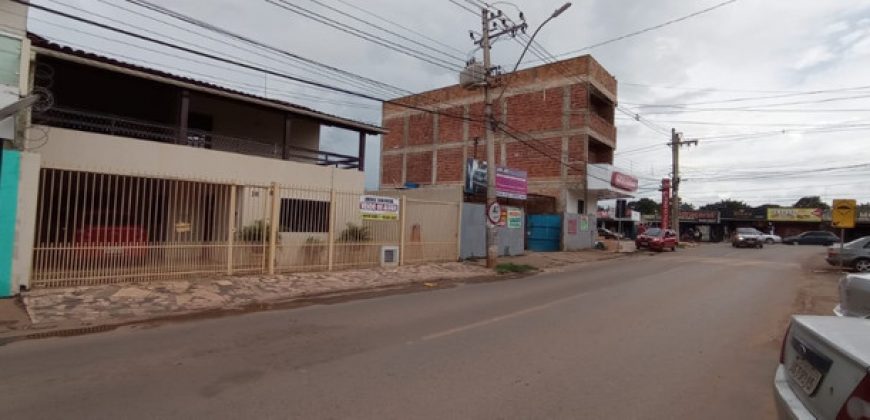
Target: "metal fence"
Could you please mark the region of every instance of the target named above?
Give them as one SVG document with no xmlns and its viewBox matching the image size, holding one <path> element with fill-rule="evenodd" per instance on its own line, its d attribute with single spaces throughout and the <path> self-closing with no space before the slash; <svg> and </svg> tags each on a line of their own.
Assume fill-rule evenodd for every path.
<svg viewBox="0 0 870 420">
<path fill-rule="evenodd" d="M 41 169 L 32 285 L 36 287 L 59 287 L 144 281 L 169 278 L 201 277 L 207 275 L 316 271 L 379 266 L 383 247 L 398 247 L 401 263 L 458 260 L 460 203 L 402 199 L 398 220 L 363 220 L 359 192 L 308 189 L 276 185 L 237 185 L 51 169 Z"/>
</svg>

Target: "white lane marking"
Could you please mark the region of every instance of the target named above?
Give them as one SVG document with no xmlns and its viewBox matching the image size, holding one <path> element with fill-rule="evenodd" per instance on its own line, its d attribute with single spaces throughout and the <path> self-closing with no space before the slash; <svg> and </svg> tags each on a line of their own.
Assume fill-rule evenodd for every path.
<svg viewBox="0 0 870 420">
<path fill-rule="evenodd" d="M 558 304 L 587 295 L 588 291 L 555 300 L 547 303 L 534 306 L 517 311 L 457 327 L 424 336 L 420 340 L 425 341 L 439 338 L 473 329 L 527 314 L 549 308 Z"/>
</svg>

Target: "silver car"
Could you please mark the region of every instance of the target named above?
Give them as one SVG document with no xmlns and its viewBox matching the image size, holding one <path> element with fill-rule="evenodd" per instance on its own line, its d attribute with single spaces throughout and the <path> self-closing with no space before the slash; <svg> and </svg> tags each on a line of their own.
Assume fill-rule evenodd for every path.
<svg viewBox="0 0 870 420">
<path fill-rule="evenodd" d="M 794 316 L 782 344 L 780 355 L 780 363 L 775 372 L 774 389 L 779 417 L 785 419 L 870 419 L 870 338 L 870 320 L 827 316 Z"/>
<path fill-rule="evenodd" d="M 838 287 L 840 302 L 833 311 L 837 316 L 844 316 L 870 318 L 870 274 L 848 274 L 840 279 Z"/>
<path fill-rule="evenodd" d="M 870 272 L 870 236 L 865 236 L 845 244 L 843 246 L 842 258 L 844 266 L 854 269 L 859 272 Z M 833 245 L 828 248 L 826 261 L 831 265 L 836 266 L 840 266 L 840 249 L 839 245 Z"/>
</svg>

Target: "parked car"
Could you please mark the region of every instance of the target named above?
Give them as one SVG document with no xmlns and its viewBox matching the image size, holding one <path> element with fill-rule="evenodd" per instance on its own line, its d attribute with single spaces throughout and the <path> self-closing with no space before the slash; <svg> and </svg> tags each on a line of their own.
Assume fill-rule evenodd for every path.
<svg viewBox="0 0 870 420">
<path fill-rule="evenodd" d="M 598 230 L 598 235 L 606 239 L 620 239 L 624 236 L 620 234 L 603 227 L 599 227 Z"/>
<path fill-rule="evenodd" d="M 839 241 L 839 237 L 833 233 L 828 231 L 808 231 L 794 236 L 790 236 L 782 239 L 782 244 L 801 245 L 822 245 L 829 246 Z"/>
<path fill-rule="evenodd" d="M 842 258 L 844 266 L 854 269 L 859 272 L 870 272 L 870 236 L 866 236 L 850 242 L 843 245 Z M 839 245 L 833 245 L 828 248 L 826 261 L 833 266 L 839 266 L 841 257 Z"/>
<path fill-rule="evenodd" d="M 736 248 L 743 247 L 763 248 L 763 240 L 760 232 L 753 228 L 737 228 L 737 229 L 732 239 L 732 246 Z"/>
<path fill-rule="evenodd" d="M 870 274 L 848 274 L 840 279 L 838 288 L 840 301 L 839 304 L 835 307 L 834 312 L 837 316 L 848 316 L 855 317 L 870 318 Z"/>
<path fill-rule="evenodd" d="M 127 215 L 95 212 L 93 216 L 85 218 L 93 222 L 85 224 L 76 229 L 73 239 L 77 254 L 81 258 L 89 259 L 119 257 L 138 259 L 145 257 L 148 251 L 148 234 L 145 228 L 139 224 L 132 222 Z"/>
<path fill-rule="evenodd" d="M 870 320 L 854 318 L 844 318 L 829 316 L 793 316 L 792 320 L 781 346 L 780 363 L 775 372 L 774 387 L 776 404 L 780 419 L 867 419 L 870 414 L 870 329 Z"/>
<path fill-rule="evenodd" d="M 643 234 L 637 236 L 635 241 L 637 249 L 647 248 L 660 251 L 667 249 L 675 251 L 678 244 L 677 235 L 672 229 L 651 228 L 646 230 Z"/>
</svg>

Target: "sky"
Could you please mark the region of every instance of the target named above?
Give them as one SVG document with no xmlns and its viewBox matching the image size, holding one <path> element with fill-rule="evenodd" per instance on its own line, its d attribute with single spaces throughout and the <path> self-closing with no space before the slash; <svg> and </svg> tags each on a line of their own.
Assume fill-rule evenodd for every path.
<svg viewBox="0 0 870 420">
<path fill-rule="evenodd" d="M 640 178 L 638 197 L 658 198 L 657 184 L 671 173 L 670 131 L 673 127 L 687 140 L 698 140 L 698 146 L 681 148 L 681 194 L 684 202 L 700 205 L 728 198 L 759 204 L 790 205 L 805 195 L 820 195 L 824 201 L 847 197 L 870 203 L 870 149 L 867 138 L 870 129 L 870 1 L 766 0 L 576 0 L 569 9 L 544 27 L 535 40 L 546 54 L 562 58 L 589 53 L 618 79 L 617 146 L 615 164 Z M 224 0 L 148 1 L 163 7 L 297 55 L 391 85 L 388 89 L 332 76 L 324 72 L 140 7 L 135 0 L 39 0 L 35 3 L 167 41 L 382 98 L 433 89 L 456 83 L 465 59 L 481 56 L 469 37 L 469 30 L 480 30 L 480 18 L 470 0 Z M 289 101 L 348 118 L 379 124 L 382 106 L 376 101 L 322 90 L 253 71 L 211 61 L 32 9 L 28 21 L 29 30 L 66 45 L 261 95 Z M 540 0 L 493 3 L 515 21 L 521 10 L 531 28 L 539 26 L 563 1 Z M 356 134 L 337 128 L 322 131 L 322 149 L 356 155 Z M 518 59 L 522 43 L 504 38 L 493 45 L 493 63 L 510 69 Z M 367 151 L 366 187 L 378 188 L 380 138 L 371 138 Z M 376 35 L 393 48 L 404 48 L 408 55 L 353 35 L 360 30 Z M 542 64 L 533 53 L 523 60 L 522 68 Z M 313 19 L 338 21 L 340 30 Z"/>
</svg>

